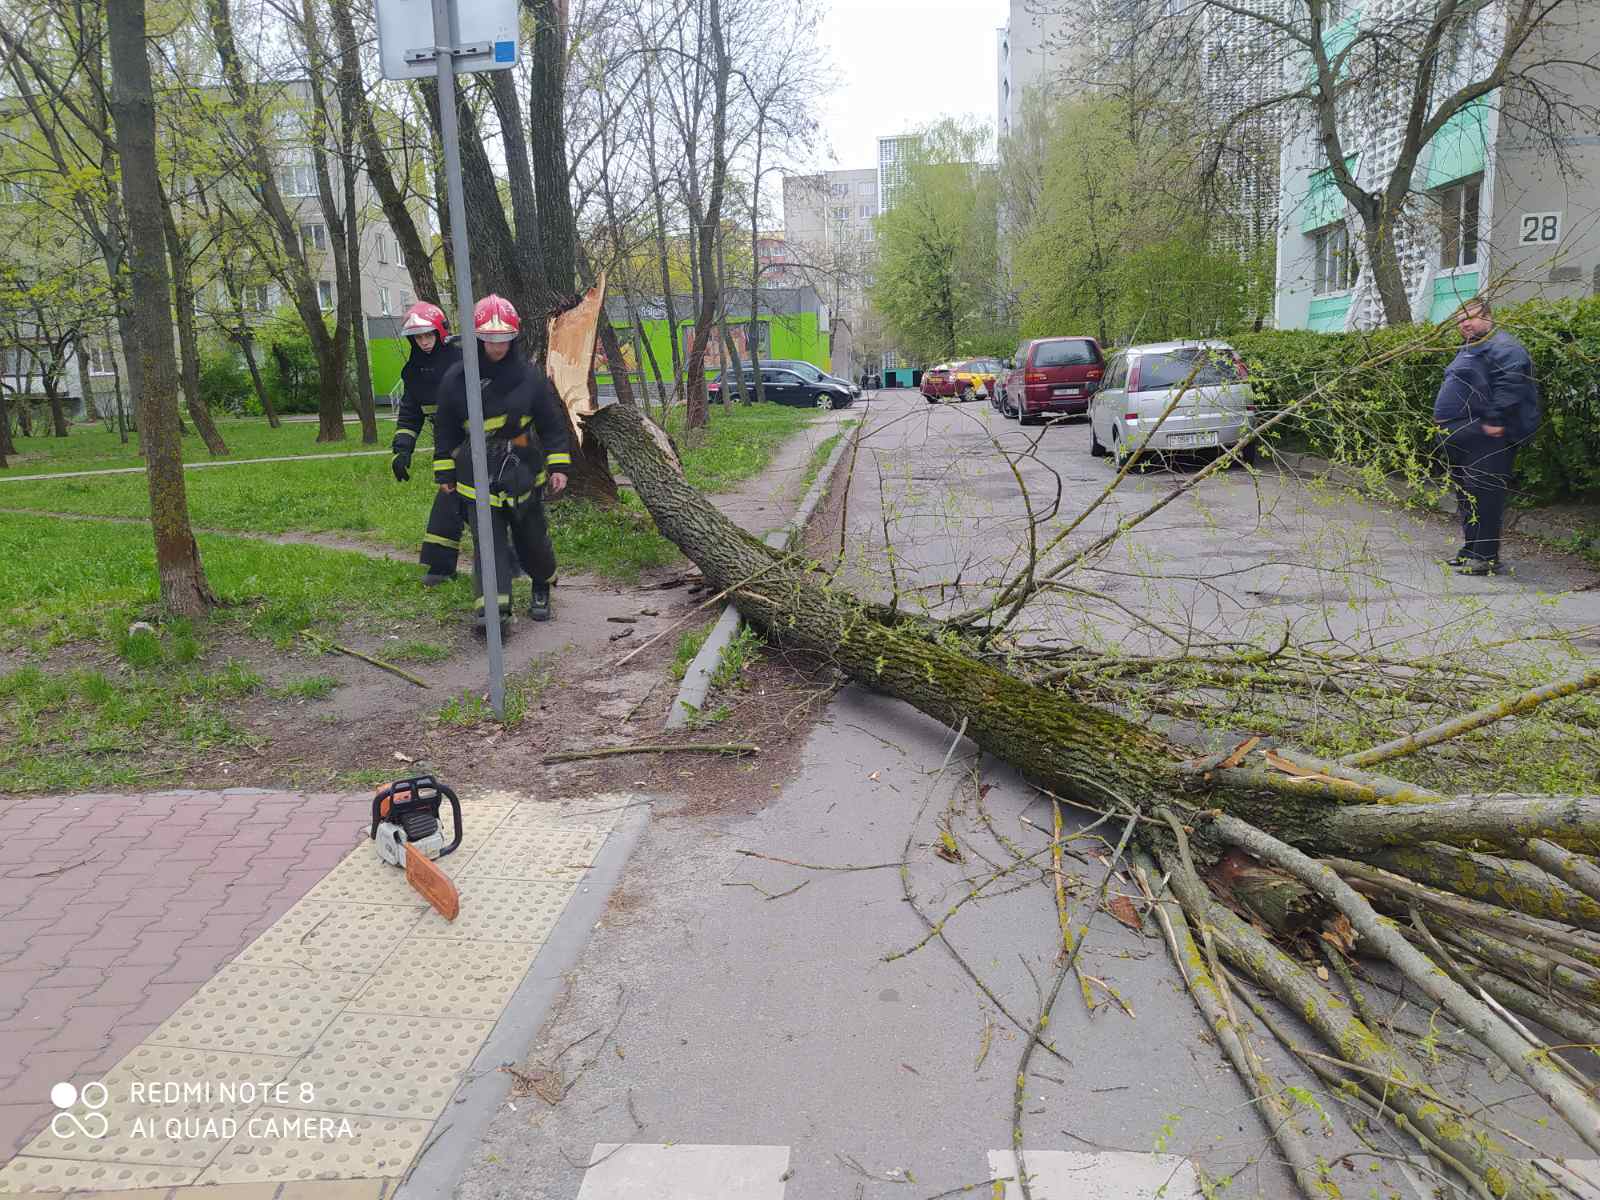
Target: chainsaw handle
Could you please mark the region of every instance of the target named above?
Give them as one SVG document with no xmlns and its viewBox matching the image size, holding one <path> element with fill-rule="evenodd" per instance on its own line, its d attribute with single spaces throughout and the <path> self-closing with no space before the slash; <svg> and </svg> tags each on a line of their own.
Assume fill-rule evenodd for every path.
<svg viewBox="0 0 1600 1200">
<path fill-rule="evenodd" d="M 460 845 L 464 834 L 460 801 L 453 789 L 442 783 L 436 782 L 437 787 L 441 795 L 448 798 L 452 809 L 454 836 L 450 844 L 439 852 L 439 857 L 443 857 L 455 851 Z"/>
</svg>

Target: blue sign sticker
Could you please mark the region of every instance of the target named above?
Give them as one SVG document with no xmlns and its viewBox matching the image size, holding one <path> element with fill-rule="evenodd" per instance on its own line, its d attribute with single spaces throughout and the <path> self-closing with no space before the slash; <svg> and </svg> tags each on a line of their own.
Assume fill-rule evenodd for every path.
<svg viewBox="0 0 1600 1200">
<path fill-rule="evenodd" d="M 494 61 L 499 62 L 515 62 L 515 41 L 505 40 L 494 43 Z"/>
</svg>

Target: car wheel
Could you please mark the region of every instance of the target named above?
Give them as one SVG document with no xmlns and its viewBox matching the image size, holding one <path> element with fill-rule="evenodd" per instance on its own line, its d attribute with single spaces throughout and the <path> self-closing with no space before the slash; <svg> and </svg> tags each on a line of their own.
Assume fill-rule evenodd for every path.
<svg viewBox="0 0 1600 1200">
<path fill-rule="evenodd" d="M 969 402 L 974 398 L 974 393 L 971 385 L 963 384 L 960 389 L 957 398 L 958 402 L 964 403 Z"/>
<path fill-rule="evenodd" d="M 924 393 L 924 398 L 928 404 L 938 404 L 938 398 L 933 395 Z"/>
<path fill-rule="evenodd" d="M 822 411 L 829 411 L 833 410 L 835 406 L 833 397 L 827 393 L 818 393 L 815 400 L 815 406 Z"/>
<path fill-rule="evenodd" d="M 1017 417 L 1020 426 L 1029 426 L 1036 423 L 1036 418 L 1029 415 L 1023 405 L 1020 402 L 1017 407 Z"/>
<path fill-rule="evenodd" d="M 1252 440 L 1239 453 L 1238 462 L 1246 466 L 1253 466 L 1257 463 L 1258 451 L 1258 442 Z"/>
<path fill-rule="evenodd" d="M 1109 452 L 1106 448 L 1099 440 L 1091 418 L 1090 423 L 1091 442 L 1089 452 L 1092 457 L 1101 458 L 1107 457 Z"/>
</svg>

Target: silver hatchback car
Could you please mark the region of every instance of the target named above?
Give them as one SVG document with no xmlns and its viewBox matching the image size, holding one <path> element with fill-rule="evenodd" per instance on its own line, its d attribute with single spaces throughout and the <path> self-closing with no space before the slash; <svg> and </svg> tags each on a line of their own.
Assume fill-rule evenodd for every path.
<svg viewBox="0 0 1600 1200">
<path fill-rule="evenodd" d="M 1091 454 L 1097 457 L 1111 456 L 1119 466 L 1142 443 L 1149 453 L 1180 453 L 1229 448 L 1244 436 L 1255 416 L 1255 400 L 1243 361 L 1229 344 L 1213 341 L 1190 341 L 1135 345 L 1106 355 L 1103 381 L 1090 402 Z M 1253 442 L 1240 455 L 1244 462 L 1254 462 Z"/>
</svg>

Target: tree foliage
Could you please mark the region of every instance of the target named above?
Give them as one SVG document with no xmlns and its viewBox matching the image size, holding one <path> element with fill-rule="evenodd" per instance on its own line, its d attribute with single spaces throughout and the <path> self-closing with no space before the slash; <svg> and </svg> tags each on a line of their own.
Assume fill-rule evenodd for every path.
<svg viewBox="0 0 1600 1200">
<path fill-rule="evenodd" d="M 1014 230 L 1012 259 L 1020 293 L 1021 331 L 1026 337 L 1087 332 L 1106 345 L 1213 334 L 1238 328 L 1250 311 L 1253 293 L 1269 264 L 1251 261 L 1218 240 L 1215 219 L 1195 201 L 1194 177 L 1180 119 L 1131 137 L 1132 119 L 1125 100 L 1105 99 L 1062 103 L 1039 114 L 1048 131 L 1039 141 L 1044 157 L 1037 196 L 1027 222 Z"/>
<path fill-rule="evenodd" d="M 996 230 L 999 192 L 995 166 L 988 160 L 990 131 L 983 126 L 946 119 L 920 132 L 908 153 L 903 181 L 896 188 L 891 206 L 877 219 L 878 261 L 871 295 L 891 337 L 903 351 L 927 362 L 994 347 L 999 325 Z"/>
</svg>

